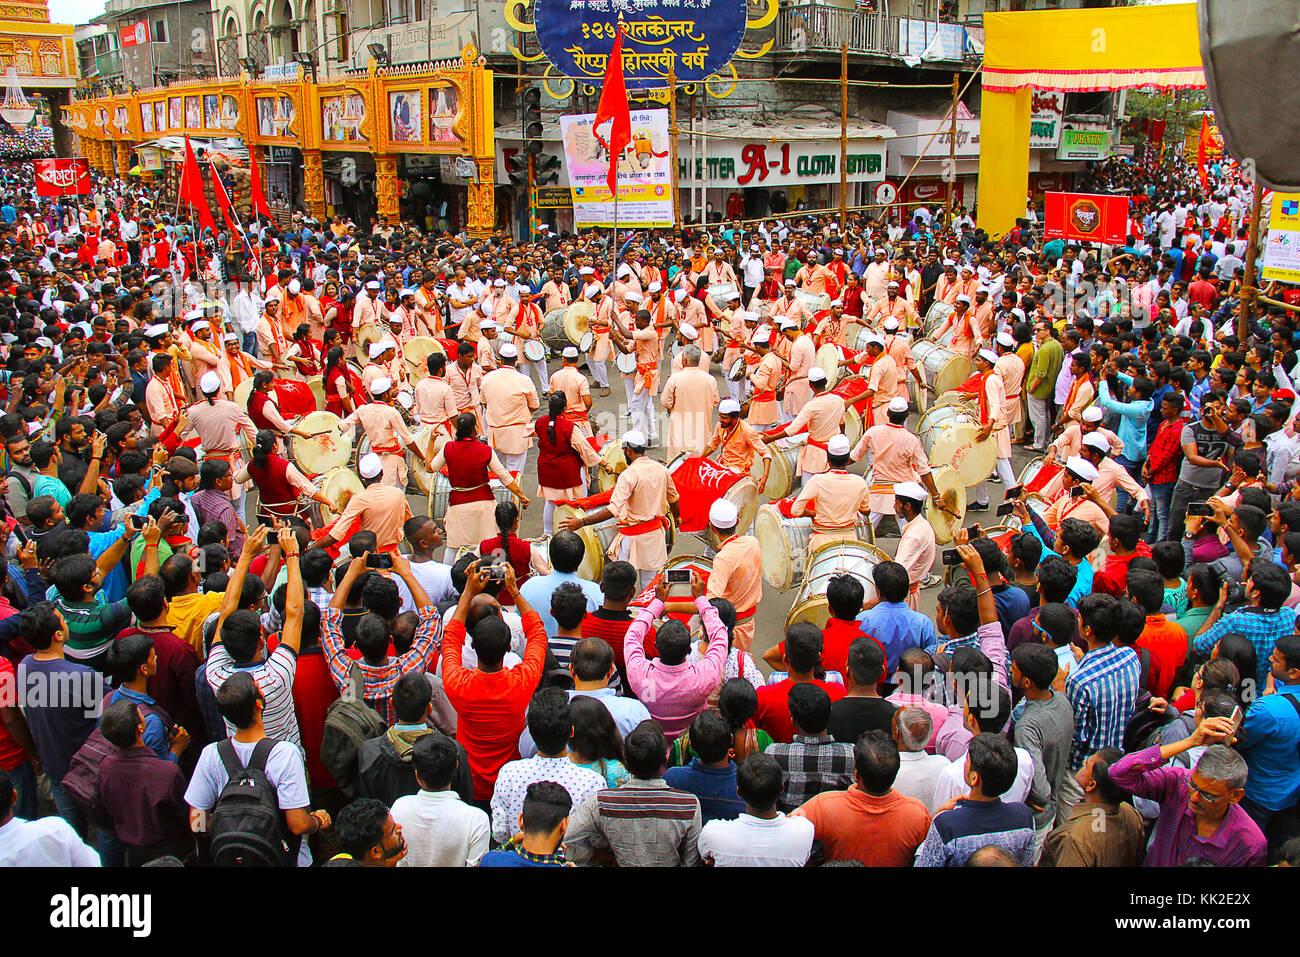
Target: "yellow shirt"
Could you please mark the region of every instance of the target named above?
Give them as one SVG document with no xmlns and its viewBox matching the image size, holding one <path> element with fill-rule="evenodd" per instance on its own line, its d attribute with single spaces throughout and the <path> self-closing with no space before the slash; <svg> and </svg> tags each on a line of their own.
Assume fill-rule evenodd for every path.
<svg viewBox="0 0 1300 957">
<path fill-rule="evenodd" d="M 176 636 L 190 643 L 201 658 L 206 654 L 203 645 L 202 627 L 209 615 L 219 612 L 225 597 L 225 592 L 180 595 L 170 600 L 166 620 L 168 625 Z"/>
</svg>

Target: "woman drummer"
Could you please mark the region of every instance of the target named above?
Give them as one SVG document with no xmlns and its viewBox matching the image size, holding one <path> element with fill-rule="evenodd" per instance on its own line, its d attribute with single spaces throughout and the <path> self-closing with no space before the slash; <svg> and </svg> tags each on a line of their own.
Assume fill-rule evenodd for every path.
<svg viewBox="0 0 1300 957">
<path fill-rule="evenodd" d="M 495 505 L 494 519 L 500 533 L 479 543 L 478 554 L 483 558 L 494 557 L 507 559 L 513 568 L 517 584 L 521 584 L 534 574 L 543 575 L 551 574 L 552 567 L 536 546 L 528 540 L 519 537 L 520 509 L 512 502 L 502 502 Z M 498 598 L 502 605 L 514 605 L 514 600 L 503 591 Z"/>
<path fill-rule="evenodd" d="M 291 343 L 284 355 L 284 359 L 291 364 L 295 378 L 304 381 L 320 374 L 321 343 L 311 338 L 309 324 L 300 322 L 294 329 Z"/>
<path fill-rule="evenodd" d="M 344 358 L 344 351 L 341 345 L 333 345 L 326 353 L 323 372 L 323 382 L 325 393 L 325 406 L 326 410 L 342 418 L 352 413 L 355 407 L 351 392 L 348 373 Z"/>
<path fill-rule="evenodd" d="M 278 436 L 269 429 L 257 432 L 248 466 L 238 471 L 233 478 L 236 483 L 255 482 L 259 491 L 258 518 L 267 524 L 272 519 L 285 519 L 304 516 L 307 506 L 299 501 L 299 496 L 305 496 L 331 509 L 336 509 L 336 503 L 331 503 L 312 482 L 308 479 L 285 457 L 283 447 Z"/>
<path fill-rule="evenodd" d="M 274 379 L 273 372 L 266 370 L 259 370 L 253 377 L 253 389 L 249 396 L 247 409 L 249 417 L 258 429 L 294 435 L 304 438 L 312 438 L 311 434 L 300 428 L 290 425 L 283 417 L 272 393 Z"/>
<path fill-rule="evenodd" d="M 455 438 L 442 446 L 429 464 L 429 472 L 436 473 L 445 468 L 451 486 L 445 520 L 445 542 L 444 561 L 450 563 L 461 548 L 475 548 L 496 531 L 494 494 L 490 482 L 493 475 L 512 493 L 521 507 L 527 508 L 530 503 L 516 480 L 503 465 L 495 452 L 477 433 L 477 420 L 472 412 L 462 412 L 457 416 Z"/>
<path fill-rule="evenodd" d="M 208 371 L 200 378 L 199 386 L 204 399 L 190 407 L 188 411 L 189 424 L 181 434 L 182 439 L 191 434 L 197 434 L 203 447 L 205 459 L 220 459 L 230 463 L 232 473 L 238 472 L 243 468 L 242 444 L 239 437 L 240 432 L 246 433 L 250 439 L 256 434 L 257 428 L 247 414 L 232 401 L 217 397 L 222 389 L 222 379 L 216 371 Z M 247 486 L 237 483 L 232 489 L 232 498 L 237 504 L 236 508 L 242 517 Z"/>
<path fill-rule="evenodd" d="M 601 462 L 601 458 L 572 419 L 565 415 L 566 397 L 562 391 L 556 390 L 548 399 L 548 413 L 537 420 L 534 427 L 538 445 L 538 494 L 544 498 L 543 523 L 543 535 L 552 535 L 554 514 L 557 502 L 579 498 L 587 495 L 588 479 L 586 469 Z"/>
</svg>

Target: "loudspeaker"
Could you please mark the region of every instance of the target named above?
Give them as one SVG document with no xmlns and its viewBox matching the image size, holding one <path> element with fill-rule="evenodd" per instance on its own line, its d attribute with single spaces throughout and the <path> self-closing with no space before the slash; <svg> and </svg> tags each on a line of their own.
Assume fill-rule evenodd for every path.
<svg viewBox="0 0 1300 957">
<path fill-rule="evenodd" d="M 1257 178 L 1269 189 L 1292 191 L 1300 190 L 1300 71 L 1300 4 L 1293 0 L 1198 0 L 1198 21 L 1207 89 L 1227 151 L 1241 163 L 1253 162 Z"/>
</svg>

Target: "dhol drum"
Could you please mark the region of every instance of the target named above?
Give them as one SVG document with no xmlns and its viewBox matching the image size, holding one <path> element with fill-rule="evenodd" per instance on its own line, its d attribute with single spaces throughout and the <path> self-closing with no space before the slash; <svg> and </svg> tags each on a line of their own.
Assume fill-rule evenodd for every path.
<svg viewBox="0 0 1300 957">
<path fill-rule="evenodd" d="M 944 544 L 952 541 L 956 533 L 962 526 L 966 505 L 965 486 L 957 470 L 950 467 L 941 467 L 932 472 L 933 480 L 940 493 L 940 498 L 937 502 L 932 495 L 926 502 L 924 515 L 934 529 L 937 543 Z M 948 506 L 956 515 L 944 511 L 941 506 Z"/>
<path fill-rule="evenodd" d="M 336 467 L 326 473 L 320 482 L 321 494 L 335 504 L 332 509 L 321 504 L 317 506 L 324 524 L 334 521 L 342 512 L 353 495 L 363 490 L 364 486 L 356 472 L 346 467 Z"/>
<path fill-rule="evenodd" d="M 708 286 L 708 295 L 714 299 L 719 304 L 725 303 L 729 297 L 734 296 L 738 299 L 740 290 L 735 284 L 726 282 L 711 282 Z"/>
<path fill-rule="evenodd" d="M 805 305 L 809 313 L 814 315 L 821 311 L 829 309 L 832 300 L 830 296 L 824 293 L 816 293 L 802 289 L 796 290 L 796 295 Z"/>
<path fill-rule="evenodd" d="M 437 354 L 447 355 L 443 345 L 437 338 L 429 336 L 414 336 L 403 345 L 403 353 L 408 379 L 413 385 L 428 375 L 428 367 L 427 360 L 430 355 Z"/>
<path fill-rule="evenodd" d="M 233 389 L 233 400 L 240 409 L 247 411 L 248 405 L 248 401 L 253 389 L 253 376 L 247 376 L 240 381 Z"/>
<path fill-rule="evenodd" d="M 589 354 L 594 347 L 595 341 L 595 333 L 589 330 L 582 335 L 577 347 L 580 355 L 584 355 Z"/>
<path fill-rule="evenodd" d="M 942 301 L 937 301 L 929 308 L 920 328 L 920 339 L 927 339 L 931 337 L 934 331 L 940 328 L 954 310 L 952 305 Z"/>
<path fill-rule="evenodd" d="M 840 380 L 831 391 L 845 400 L 846 404 L 844 432 L 851 446 L 855 447 L 866 427 L 865 423 L 866 417 L 865 410 L 868 403 L 864 396 L 868 386 L 868 377 L 860 375 L 853 375 Z"/>
<path fill-rule="evenodd" d="M 315 408 L 320 409 L 324 409 L 325 405 L 325 392 L 322 376 L 311 376 L 307 381 L 307 385 L 313 396 L 315 403 Z"/>
<path fill-rule="evenodd" d="M 616 483 L 618 474 L 627 468 L 628 464 L 621 443 L 610 439 L 600 451 L 602 462 L 607 469 L 597 469 L 597 484 L 600 492 L 605 492 L 612 490 Z"/>
<path fill-rule="evenodd" d="M 764 579 L 782 592 L 801 582 L 807 558 L 808 544 L 812 534 L 812 519 L 806 516 L 794 518 L 783 516 L 776 505 L 767 503 L 758 508 L 754 523 L 754 535 L 759 540 Z"/>
<path fill-rule="evenodd" d="M 358 355 L 369 359 L 369 349 L 370 345 L 386 337 L 387 329 L 378 323 L 366 322 L 359 327 L 355 338 Z"/>
<path fill-rule="evenodd" d="M 747 361 L 745 356 L 738 356 L 726 371 L 726 377 L 729 381 L 738 382 L 745 380 L 747 375 Z"/>
<path fill-rule="evenodd" d="M 522 355 L 525 360 L 529 362 L 541 362 L 546 359 L 547 355 L 546 346 L 538 339 L 528 339 L 523 342 L 522 350 Z"/>
<path fill-rule="evenodd" d="M 956 469 L 965 486 L 970 487 L 986 481 L 993 471 L 997 456 L 997 445 L 991 435 L 982 441 L 977 441 L 977 434 L 980 430 L 978 415 L 963 406 L 947 405 L 932 408 L 923 415 L 916 430 L 933 467 L 950 466 Z"/>
<path fill-rule="evenodd" d="M 295 465 L 310 477 L 326 474 L 334 469 L 348 465 L 352 452 L 352 436 L 342 431 L 339 417 L 329 411 L 312 411 L 298 422 L 298 427 L 311 434 L 311 438 L 293 437 L 291 455 Z"/>
<path fill-rule="evenodd" d="M 302 381 L 276 379 L 272 384 L 277 404 L 282 415 L 287 419 L 300 418 L 318 410 L 316 395 L 308 382 Z"/>
<path fill-rule="evenodd" d="M 670 558 L 665 565 L 663 571 L 652 580 L 650 584 L 632 599 L 628 606 L 639 609 L 646 607 L 655 596 L 655 591 L 659 583 L 665 580 L 669 571 L 686 569 L 699 575 L 707 583 L 712 570 L 713 563 L 711 558 L 695 555 L 681 555 Z M 670 583 L 668 587 L 668 601 L 691 601 L 691 585 L 687 583 Z M 695 613 L 671 612 L 667 616 L 688 625 Z"/>
<path fill-rule="evenodd" d="M 612 517 L 598 524 L 584 526 L 575 532 L 584 543 L 584 557 L 577 570 L 578 576 L 586 580 L 600 582 L 605 563 L 609 560 L 606 555 L 618 531 L 618 524 L 616 519 Z M 559 527 L 563 520 L 572 515 L 581 515 L 582 511 L 566 505 L 557 506 L 554 517 L 555 527 Z M 671 552 L 674 542 L 674 531 L 670 521 L 666 529 L 666 547 Z"/>
<path fill-rule="evenodd" d="M 1049 463 L 1045 456 L 1040 456 L 1027 464 L 1021 472 L 1017 480 L 1017 484 L 1022 485 L 1026 494 L 1033 493 L 1044 494 L 1044 490 L 1050 485 L 1060 488 L 1060 483 L 1055 481 L 1062 473 L 1064 466 L 1058 462 Z"/>
<path fill-rule="evenodd" d="M 936 396 L 931 404 L 930 409 L 942 406 L 949 405 L 961 407 L 971 411 L 977 412 L 978 406 L 978 399 L 970 393 L 953 391 Z"/>
<path fill-rule="evenodd" d="M 549 311 L 544 315 L 540 333 L 541 341 L 554 353 L 559 354 L 564 347 L 577 343 L 570 342 L 565 331 L 565 323 L 566 309 L 558 308 Z"/>
<path fill-rule="evenodd" d="M 833 388 L 840 378 L 842 353 L 839 346 L 833 343 L 827 342 L 817 352 L 814 361 L 816 365 L 823 369 L 827 377 L 826 388 Z"/>
<path fill-rule="evenodd" d="M 635 354 L 631 352 L 627 352 L 618 354 L 615 360 L 615 365 L 618 371 L 623 375 L 630 376 L 635 373 L 637 364 Z"/>
<path fill-rule="evenodd" d="M 433 486 L 429 496 L 429 516 L 440 522 L 444 520 L 448 508 L 451 485 L 448 476 L 440 473 L 433 476 Z M 514 501 L 514 494 L 494 477 L 490 481 L 490 486 L 497 504 Z"/>
<path fill-rule="evenodd" d="M 798 479 L 798 460 L 807 437 L 805 434 L 785 439 L 781 439 L 769 445 L 772 456 L 766 484 L 760 491 L 769 499 L 775 500 L 787 497 L 791 494 Z M 762 459 L 756 456 L 750 474 L 757 480 L 762 474 Z"/>
<path fill-rule="evenodd" d="M 858 541 L 843 540 L 826 543 L 808 556 L 801 584 L 786 619 L 786 627 L 796 622 L 809 622 L 823 629 L 830 617 L 826 593 L 831 578 L 838 574 L 845 573 L 854 575 L 864 587 L 864 601 L 871 602 L 877 595 L 872 573 L 874 565 L 891 560 L 887 554 L 873 545 Z"/>
<path fill-rule="evenodd" d="M 584 337 L 589 331 L 590 324 L 595 315 L 595 309 L 588 300 L 579 300 L 570 304 L 566 309 L 564 315 L 563 328 L 568 341 L 565 345 L 580 345 Z"/>
<path fill-rule="evenodd" d="M 936 397 L 958 387 L 969 378 L 971 372 L 970 363 L 965 357 L 930 341 L 917 341 L 912 346 L 912 352 L 926 388 L 917 390 L 916 398 L 918 410 L 925 411 Z"/>
<path fill-rule="evenodd" d="M 1020 533 L 1019 522 L 1004 524 L 981 529 L 982 535 L 993 540 L 1004 554 L 1009 553 L 1012 539 Z M 969 582 L 970 578 L 963 564 L 945 566 L 943 577 L 945 586 L 952 585 L 964 580 Z"/>
<path fill-rule="evenodd" d="M 413 454 L 408 454 L 408 485 L 427 495 L 431 495 L 434 489 L 434 475 L 425 468 L 423 458 Z M 430 452 L 435 433 L 435 427 L 431 425 L 424 425 L 412 431 L 417 448 L 426 455 Z"/>
<path fill-rule="evenodd" d="M 679 530 L 698 534 L 715 549 L 721 547 L 721 541 L 708 523 L 709 509 L 717 499 L 724 498 L 736 506 L 738 513 L 737 530 L 742 534 L 746 533 L 753 521 L 757 506 L 758 486 L 753 477 L 722 466 L 704 457 L 683 453 L 669 463 L 668 468 L 679 496 Z"/>
</svg>

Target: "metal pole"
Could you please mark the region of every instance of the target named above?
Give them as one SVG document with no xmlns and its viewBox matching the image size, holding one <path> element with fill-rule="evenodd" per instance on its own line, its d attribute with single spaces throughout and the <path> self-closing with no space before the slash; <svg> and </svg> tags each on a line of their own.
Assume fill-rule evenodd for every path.
<svg viewBox="0 0 1300 957">
<path fill-rule="evenodd" d="M 695 133 L 695 93 L 690 93 L 689 98 L 689 111 L 688 130 L 690 142 L 689 149 L 689 168 L 688 177 L 689 201 L 692 219 L 698 221 L 695 209 L 695 178 L 697 155 L 697 141 Z"/>
<path fill-rule="evenodd" d="M 669 111 L 670 115 L 670 138 L 669 147 L 671 194 L 675 228 L 680 232 L 682 224 L 680 212 L 678 192 L 679 188 L 679 174 L 677 166 L 677 141 L 678 137 L 677 110 L 675 94 L 676 83 L 674 66 L 670 63 L 668 74 Z"/>
<path fill-rule="evenodd" d="M 841 47 L 841 119 L 840 152 L 840 231 L 843 235 L 847 229 L 848 184 L 847 179 L 847 157 L 848 71 L 848 45 L 846 40 Z"/>
<path fill-rule="evenodd" d="M 949 163 L 946 205 L 946 226 L 951 230 L 953 222 L 953 209 L 956 174 L 955 152 L 957 133 L 957 118 L 960 90 L 960 75 L 954 73 L 952 83 L 952 100 L 950 130 Z"/>
<path fill-rule="evenodd" d="M 702 83 L 701 105 L 702 113 L 702 130 L 701 145 L 702 169 L 699 177 L 700 187 L 699 219 L 707 228 L 708 222 L 708 203 L 707 199 L 709 146 L 708 135 L 708 100 L 709 96 L 706 83 Z"/>
<path fill-rule="evenodd" d="M 1257 280 L 1257 258 L 1259 243 L 1263 188 L 1260 180 L 1256 178 L 1254 185 L 1252 216 L 1249 232 L 1249 241 L 1245 266 L 1244 286 L 1255 287 Z M 1244 349 L 1248 338 L 1252 311 L 1251 300 L 1243 296 L 1240 303 L 1238 335 Z"/>
</svg>

